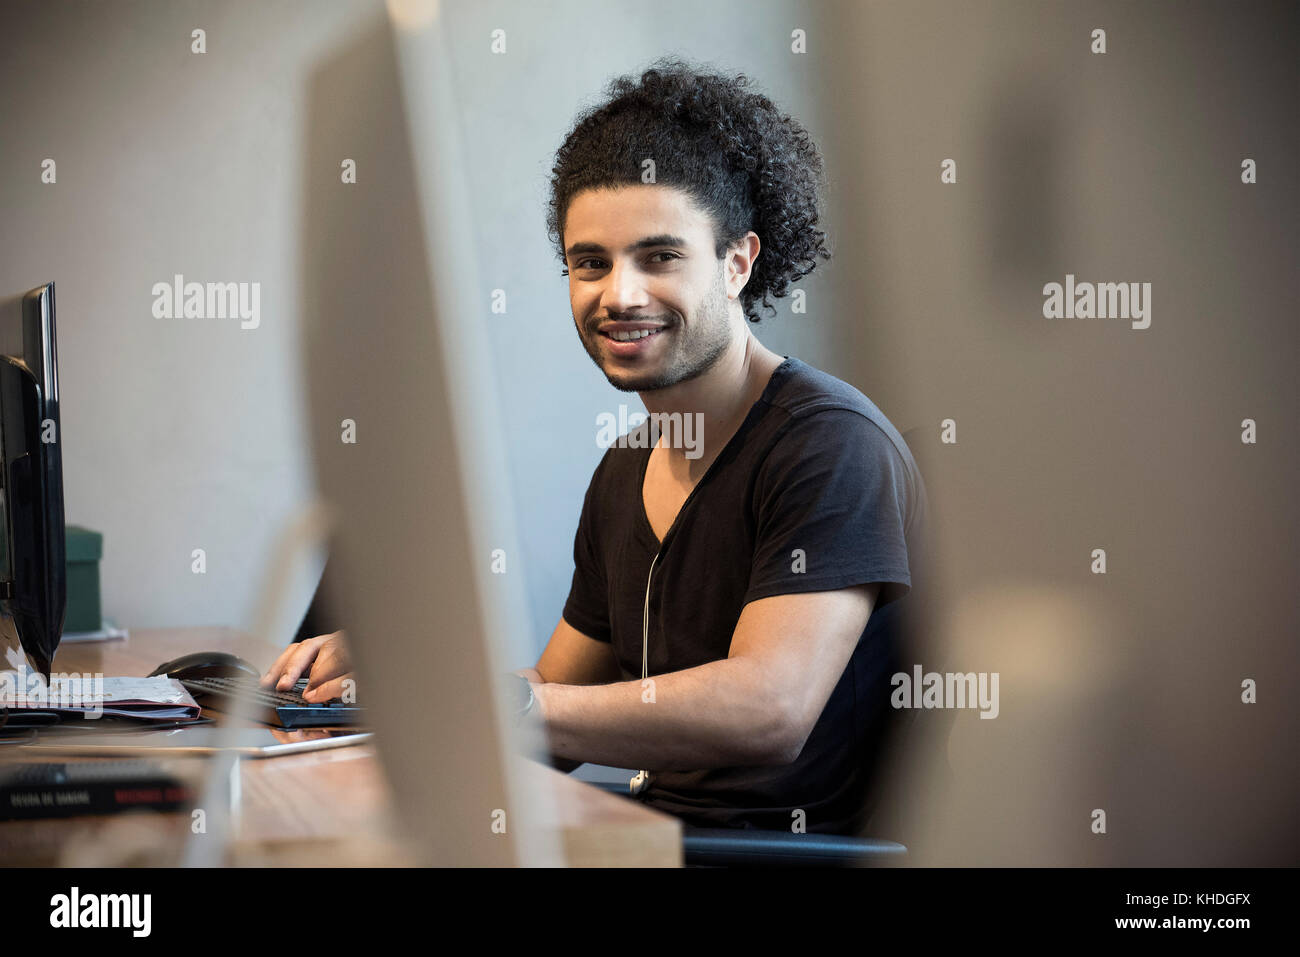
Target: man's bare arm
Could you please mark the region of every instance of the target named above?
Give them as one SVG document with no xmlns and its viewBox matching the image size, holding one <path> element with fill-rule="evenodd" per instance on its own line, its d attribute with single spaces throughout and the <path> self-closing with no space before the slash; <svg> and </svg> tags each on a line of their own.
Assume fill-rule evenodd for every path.
<svg viewBox="0 0 1300 957">
<path fill-rule="evenodd" d="M 561 618 L 534 669 L 522 669 L 517 672 L 535 684 L 556 683 L 580 686 L 605 683 L 620 680 L 621 673 L 613 654 L 610 643 L 591 638 L 574 628 Z M 561 771 L 571 771 L 586 762 L 561 758 L 553 754 L 551 760 L 552 765 Z"/>
<path fill-rule="evenodd" d="M 533 671 L 542 682 L 578 685 L 600 684 L 620 680 L 621 674 L 610 643 L 591 638 L 576 629 L 561 617 Z"/>
<path fill-rule="evenodd" d="M 639 679 L 589 686 L 547 681 L 535 688 L 553 753 L 559 757 L 616 766 L 665 770 L 789 763 L 797 758 L 863 632 L 879 591 L 878 583 L 834 591 L 776 596 L 745 605 L 733 635 L 728 658 L 656 677 L 644 689 Z"/>
</svg>

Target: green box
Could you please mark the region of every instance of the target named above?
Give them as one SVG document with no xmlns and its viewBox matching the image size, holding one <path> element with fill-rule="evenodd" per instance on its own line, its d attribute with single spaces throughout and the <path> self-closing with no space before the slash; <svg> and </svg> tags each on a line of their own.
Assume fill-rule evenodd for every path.
<svg viewBox="0 0 1300 957">
<path fill-rule="evenodd" d="M 64 628 L 64 633 L 98 631 L 103 627 L 99 568 L 102 552 L 103 534 L 79 526 L 67 525 L 65 529 L 65 544 L 67 587 L 67 601 Z"/>
</svg>

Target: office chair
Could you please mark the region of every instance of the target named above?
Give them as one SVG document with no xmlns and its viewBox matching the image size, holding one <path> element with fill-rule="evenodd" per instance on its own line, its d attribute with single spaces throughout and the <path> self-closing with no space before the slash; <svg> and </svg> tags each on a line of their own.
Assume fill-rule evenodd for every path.
<svg viewBox="0 0 1300 957">
<path fill-rule="evenodd" d="M 851 867 L 899 864 L 906 860 L 907 848 L 900 843 L 874 838 L 809 833 L 801 834 L 777 830 L 697 827 L 683 823 L 683 865 L 688 866 L 723 867 Z M 586 782 L 593 786 L 629 799 L 628 784 L 615 782 Z"/>
</svg>

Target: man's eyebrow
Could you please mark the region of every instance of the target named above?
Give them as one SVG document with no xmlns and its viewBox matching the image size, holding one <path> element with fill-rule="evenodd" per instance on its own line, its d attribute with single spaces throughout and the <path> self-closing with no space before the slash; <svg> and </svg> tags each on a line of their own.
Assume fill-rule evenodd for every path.
<svg viewBox="0 0 1300 957">
<path fill-rule="evenodd" d="M 630 254 L 641 249 L 662 246 L 674 246 L 685 247 L 689 245 L 687 241 L 681 237 L 669 234 L 661 234 L 640 239 L 624 248 L 624 253 Z M 592 242 L 582 242 L 571 245 L 566 251 L 566 255 L 571 257 L 576 255 L 589 253 L 601 254 L 607 251 L 602 245 Z"/>
</svg>

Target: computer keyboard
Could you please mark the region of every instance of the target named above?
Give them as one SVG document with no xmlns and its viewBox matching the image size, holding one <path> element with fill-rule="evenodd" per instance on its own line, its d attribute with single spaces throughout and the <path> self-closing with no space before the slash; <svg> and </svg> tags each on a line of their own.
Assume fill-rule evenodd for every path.
<svg viewBox="0 0 1300 957">
<path fill-rule="evenodd" d="M 361 724 L 365 710 L 357 704 L 347 704 L 337 699 L 323 703 L 314 703 L 303 700 L 301 692 L 306 689 L 307 679 L 299 679 L 290 692 L 261 687 L 255 677 L 206 677 L 181 679 L 181 682 L 200 704 L 222 711 L 221 703 L 230 701 L 238 694 L 249 696 L 254 706 L 251 717 L 264 723 L 285 728 L 320 727 Z"/>
</svg>

